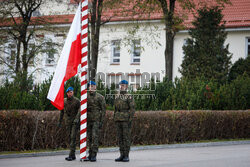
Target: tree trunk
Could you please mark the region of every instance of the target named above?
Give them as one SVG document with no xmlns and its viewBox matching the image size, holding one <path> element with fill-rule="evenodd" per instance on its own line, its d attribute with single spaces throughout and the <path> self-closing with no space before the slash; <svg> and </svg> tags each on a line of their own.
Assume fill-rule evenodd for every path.
<svg viewBox="0 0 250 167">
<path fill-rule="evenodd" d="M 173 40 L 174 38 L 172 33 L 167 31 L 166 32 L 166 44 L 165 48 L 166 46 L 165 53 L 165 69 L 166 73 L 165 73 L 168 78 L 168 79 L 172 81 L 173 77 L 173 50 L 174 40 Z"/>
<path fill-rule="evenodd" d="M 95 1 L 97 0 L 93 1 L 93 6 L 91 16 L 91 46 L 90 50 L 91 48 L 90 56 L 91 54 L 90 60 L 91 58 L 90 79 L 91 80 L 95 81 L 95 80 L 97 69 L 98 58 L 99 44 L 99 38 L 100 34 L 101 18 L 102 8 L 103 0 L 101 0 Z"/>
<path fill-rule="evenodd" d="M 174 38 L 175 34 L 174 29 L 174 17 L 173 19 L 175 4 L 176 0 L 169 0 L 169 6 L 168 8 L 167 0 L 159 0 L 163 11 L 164 17 L 166 35 L 165 54 L 165 75 L 168 79 L 172 81 L 173 77 L 173 54 Z"/>
<path fill-rule="evenodd" d="M 20 70 L 20 48 L 21 50 L 20 46 L 21 46 L 20 40 L 18 40 L 17 49 L 16 61 L 15 74 L 17 74 Z"/>
<path fill-rule="evenodd" d="M 23 42 L 23 48 L 22 61 L 23 69 L 21 70 L 25 73 L 26 72 L 28 72 L 28 64 L 27 59 L 28 47 L 28 43 L 27 42 Z"/>
</svg>

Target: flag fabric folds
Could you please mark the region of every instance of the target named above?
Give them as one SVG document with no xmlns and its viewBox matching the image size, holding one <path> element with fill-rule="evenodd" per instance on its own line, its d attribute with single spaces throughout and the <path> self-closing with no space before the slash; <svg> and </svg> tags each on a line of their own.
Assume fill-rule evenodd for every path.
<svg viewBox="0 0 250 167">
<path fill-rule="evenodd" d="M 64 107 L 64 82 L 66 81 L 77 74 L 78 65 L 81 63 L 81 5 L 79 5 L 68 34 L 62 51 L 53 77 L 47 97 L 51 102 L 57 109 L 62 110 Z"/>
</svg>

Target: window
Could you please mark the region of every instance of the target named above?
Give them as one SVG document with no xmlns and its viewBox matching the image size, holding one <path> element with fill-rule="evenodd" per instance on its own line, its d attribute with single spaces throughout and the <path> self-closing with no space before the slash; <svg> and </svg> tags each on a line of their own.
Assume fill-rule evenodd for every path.
<svg viewBox="0 0 250 167">
<path fill-rule="evenodd" d="M 31 65 L 34 65 L 34 60 L 36 47 L 34 41 L 33 41 L 29 43 L 28 48 L 28 54 L 27 52 L 28 56 L 27 58 L 31 57 L 29 61 L 30 66 Z"/>
<path fill-rule="evenodd" d="M 16 44 L 10 43 L 8 45 L 7 43 L 7 47 L 6 51 L 8 52 L 6 52 L 7 62 L 10 64 L 15 64 L 16 52 Z"/>
<path fill-rule="evenodd" d="M 111 64 L 120 64 L 120 40 L 115 40 L 111 42 Z"/>
<path fill-rule="evenodd" d="M 250 56 L 250 37 L 246 39 L 246 57 Z"/>
<path fill-rule="evenodd" d="M 121 80 L 121 75 L 119 74 L 113 73 L 109 73 L 106 81 L 106 85 L 112 88 L 113 89 L 119 89 L 119 83 Z"/>
<path fill-rule="evenodd" d="M 57 50 L 56 49 L 53 41 L 55 41 L 56 40 L 54 36 L 55 35 L 46 35 L 45 37 L 45 41 L 44 48 L 45 46 L 44 50 L 45 49 L 46 62 L 45 60 L 46 65 L 51 66 L 55 65 L 56 61 L 55 60 L 55 55 L 57 54 Z"/>
<path fill-rule="evenodd" d="M 38 9 L 33 12 L 32 13 L 32 17 L 36 17 L 41 16 L 41 14 L 39 10 Z"/>
<path fill-rule="evenodd" d="M 46 63 L 46 65 L 54 65 L 55 63 L 55 57 L 53 52 L 52 51 L 48 51 L 50 52 L 47 52 Z"/>
<path fill-rule="evenodd" d="M 141 47 L 140 40 L 133 40 L 132 43 L 132 58 L 131 63 L 134 64 L 140 64 L 141 49 Z"/>
</svg>

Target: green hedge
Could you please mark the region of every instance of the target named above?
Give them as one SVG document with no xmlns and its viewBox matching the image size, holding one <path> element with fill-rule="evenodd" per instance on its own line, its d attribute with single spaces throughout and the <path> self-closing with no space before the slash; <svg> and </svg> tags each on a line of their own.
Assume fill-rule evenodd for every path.
<svg viewBox="0 0 250 167">
<path fill-rule="evenodd" d="M 166 144 L 170 143 L 194 141 L 214 139 L 227 139 L 250 138 L 250 110 L 238 111 L 198 111 L 150 111 L 136 112 L 132 128 L 132 141 L 133 145 L 156 144 Z M 49 149 L 64 148 L 68 147 L 68 143 L 67 134 L 64 126 L 60 129 L 56 127 L 59 116 L 59 111 L 38 111 L 10 110 L 12 111 L 0 110 L 0 151 L 16 151 L 38 149 Z M 107 111 L 104 125 L 100 135 L 100 142 L 101 146 L 116 146 L 117 142 L 115 127 L 112 111 Z M 76 139 L 79 145 L 79 135 Z"/>
<path fill-rule="evenodd" d="M 50 102 L 47 98 L 48 92 L 51 84 L 52 76 L 47 80 L 44 80 L 41 84 L 33 85 L 33 88 L 28 91 L 20 90 L 19 86 L 17 85 L 15 81 L 9 83 L 7 80 L 4 85 L 0 86 L 0 110 L 18 109 L 39 110 L 43 111 L 48 110 L 56 110 L 56 109 Z M 77 77 L 72 77 L 72 78 L 68 80 L 65 84 L 65 88 L 66 90 L 69 86 L 73 86 L 75 91 L 75 96 L 79 98 L 80 98 L 80 79 Z"/>
<path fill-rule="evenodd" d="M 177 79 L 173 82 L 165 79 L 161 82 L 156 82 L 158 83 L 151 82 L 150 88 L 146 87 L 142 88 L 135 92 L 131 92 L 132 94 L 139 95 L 140 98 L 135 100 L 137 110 L 210 110 L 241 110 L 250 109 L 250 78 L 246 72 L 242 75 L 239 75 L 236 79 L 226 83 L 221 84 L 212 80 L 206 80 L 203 78 L 197 78 L 192 80 L 188 80 L 183 78 Z M 0 86 L 0 110 L 19 109 L 39 110 L 43 111 L 50 110 L 56 110 L 56 109 L 47 98 L 48 91 L 51 83 L 51 77 L 49 80 L 45 80 L 42 84 L 36 85 L 28 92 L 21 90 L 13 83 L 8 83 L 4 85 Z M 79 78 L 74 77 L 65 83 L 65 89 L 69 86 L 73 86 L 75 91 L 75 96 L 80 98 L 80 82 Z M 102 85 L 98 84 L 98 91 L 104 95 L 115 92 L 114 83 L 110 88 L 106 88 Z M 113 99 L 109 98 L 105 98 L 108 105 L 108 109 L 113 110 Z M 145 94 L 155 94 L 154 98 L 150 96 L 143 98 Z"/>
<path fill-rule="evenodd" d="M 239 76 L 234 80 L 229 83 L 221 84 L 212 80 L 206 80 L 201 78 L 197 78 L 192 80 L 183 79 L 177 79 L 173 82 L 166 80 L 162 82 L 156 84 L 154 93 L 155 95 L 155 99 L 151 98 L 141 98 L 135 100 L 137 110 L 241 110 L 250 109 L 250 77 L 246 74 L 244 74 Z M 149 88 L 145 88 L 138 91 L 133 94 L 148 94 L 152 93 L 152 90 L 149 90 Z"/>
</svg>

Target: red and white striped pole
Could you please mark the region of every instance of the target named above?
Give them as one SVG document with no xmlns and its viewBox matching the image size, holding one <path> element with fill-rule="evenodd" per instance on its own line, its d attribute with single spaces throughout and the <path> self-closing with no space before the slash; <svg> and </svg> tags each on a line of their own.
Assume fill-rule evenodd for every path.
<svg viewBox="0 0 250 167">
<path fill-rule="evenodd" d="M 81 113 L 80 122 L 81 120 L 80 129 L 80 160 L 86 159 L 86 155 L 87 143 L 86 141 L 87 137 L 87 70 L 88 66 L 87 61 L 88 49 L 87 45 L 88 39 L 88 0 L 81 0 L 81 8 L 82 6 L 81 13 L 81 55 L 82 53 L 81 60 Z"/>
</svg>

